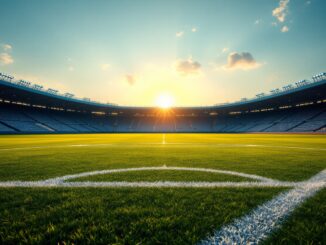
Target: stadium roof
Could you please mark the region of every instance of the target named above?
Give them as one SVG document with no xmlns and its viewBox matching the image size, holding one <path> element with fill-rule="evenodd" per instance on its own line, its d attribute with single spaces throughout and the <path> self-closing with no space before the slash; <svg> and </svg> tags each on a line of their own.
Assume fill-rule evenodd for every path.
<svg viewBox="0 0 326 245">
<path fill-rule="evenodd" d="M 155 109 L 157 107 L 144 107 L 122 106 L 114 104 L 108 104 L 92 101 L 86 98 L 82 99 L 76 98 L 71 93 L 60 94 L 55 90 L 51 89 L 45 90 L 41 85 L 33 85 L 29 82 L 21 80 L 17 81 L 13 81 L 13 77 L 7 76 L 0 73 L 0 99 L 53 108 L 61 108 L 82 111 L 124 112 L 143 112 Z M 265 95 L 264 93 L 258 94 L 254 99 L 243 99 L 237 102 L 201 107 L 174 107 L 173 110 L 178 111 L 203 111 L 208 112 L 212 111 L 219 112 L 244 111 L 260 110 L 266 108 L 272 108 L 303 103 L 315 102 L 326 99 L 326 74 L 322 73 L 313 77 L 313 82 L 303 80 L 291 85 L 286 86 L 281 89 L 272 90 L 269 94 Z"/>
</svg>

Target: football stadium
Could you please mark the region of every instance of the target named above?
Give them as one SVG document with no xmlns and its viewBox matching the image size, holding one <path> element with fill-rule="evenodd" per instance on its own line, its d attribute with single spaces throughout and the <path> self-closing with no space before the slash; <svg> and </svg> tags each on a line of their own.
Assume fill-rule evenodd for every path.
<svg viewBox="0 0 326 245">
<path fill-rule="evenodd" d="M 306 1 L 302 3 L 286 0 L 266 2 L 256 1 L 178 1 L 174 2 L 120 1 L 61 1 L 46 2 L 34 1 L 0 1 L 4 9 L 0 22 L 0 111 L 0 244 L 219 244 L 326 244 L 326 77 L 325 64 L 324 1 Z M 227 26 L 239 25 L 238 32 L 245 30 L 255 37 L 254 41 L 247 36 L 240 39 L 233 31 L 224 30 L 224 20 L 231 22 Z M 225 31 L 223 37 L 213 38 L 211 22 L 216 21 L 216 28 Z M 212 51 L 210 39 L 214 39 L 214 45 L 219 44 L 213 67 L 209 55 Z M 273 50 L 266 50 L 263 37 L 268 32 Z M 296 39 L 304 30 L 308 32 L 300 43 Z M 298 58 L 298 50 L 307 55 L 304 60 Z M 138 65 L 147 58 L 152 60 L 150 64 Z M 172 32 L 172 37 L 166 38 L 159 36 Z M 224 37 L 237 42 L 221 42 Z M 196 46 L 204 40 L 208 47 Z M 67 46 L 73 51 L 64 56 Z M 306 16 L 307 23 L 300 22 L 302 16 Z M 256 60 L 252 54 L 261 53 Z M 201 40 L 201 33 L 209 38 Z M 311 57 L 304 52 L 314 52 Z M 11 32 L 15 26 L 19 32 Z"/>
</svg>

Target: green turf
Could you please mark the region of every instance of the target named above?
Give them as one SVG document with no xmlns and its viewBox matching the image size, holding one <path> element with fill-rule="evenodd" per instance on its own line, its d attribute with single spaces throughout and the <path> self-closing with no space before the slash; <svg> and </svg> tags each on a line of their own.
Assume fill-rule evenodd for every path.
<svg viewBox="0 0 326 245">
<path fill-rule="evenodd" d="M 94 188 L 87 189 L 39 188 L 28 189 L 20 188 L 0 188 L 0 243 L 56 243 L 62 241 L 82 243 L 81 241 L 89 242 L 127 244 L 154 244 L 158 243 L 173 244 L 195 243 L 217 228 L 246 213 L 259 204 L 268 200 L 281 189 L 234 189 L 230 188 L 204 189 L 176 189 L 164 188 L 160 189 Z M 15 180 L 43 180 L 70 174 L 99 170 L 135 167 L 166 166 L 209 168 L 236 171 L 288 181 L 304 181 L 326 168 L 326 135 L 243 134 L 165 134 L 165 145 L 162 134 L 87 134 L 85 135 L 26 135 L 0 136 L 0 181 Z M 315 244 L 315 241 L 323 241 L 324 237 L 320 231 L 323 220 L 316 216 L 325 216 L 325 195 L 306 201 L 306 206 L 277 233 L 267 242 L 275 244 L 288 242 L 294 244 Z M 182 171 L 172 172 L 168 171 L 156 172 L 151 171 L 101 175 L 86 178 L 95 181 L 141 181 L 171 180 L 176 181 L 240 181 L 244 179 L 227 175 Z M 296 241 L 294 233 L 302 234 Z"/>
<path fill-rule="evenodd" d="M 202 172 L 184 171 L 166 170 L 161 170 L 151 171 L 147 170 L 145 171 L 135 171 L 114 173 L 97 175 L 84 177 L 73 179 L 70 181 L 147 181 L 151 182 L 158 181 L 203 181 L 207 182 L 224 181 L 237 181 L 235 182 L 244 181 L 252 181 L 254 180 L 238 176 L 234 176 L 223 174 L 212 173 Z"/>
<path fill-rule="evenodd" d="M 84 243 L 111 244 L 194 244 L 203 239 L 217 228 L 228 223 L 236 217 L 242 216 L 257 205 L 266 201 L 279 192 L 279 189 L 256 189 L 248 191 L 243 189 L 145 189 L 54 189 L 0 189 L 0 243 L 4 244 L 31 243 L 54 244 L 73 243 L 77 244 Z"/>
<path fill-rule="evenodd" d="M 303 204 L 303 205 L 294 211 L 294 212 L 285 223 L 281 229 L 272 234 L 270 238 L 266 240 L 265 244 L 280 244 L 284 245 L 291 244 L 295 244 L 302 245 L 306 244 L 313 245 L 321 245 L 326 244 L 326 189 L 323 189 L 308 201 Z"/>
<path fill-rule="evenodd" d="M 305 180 L 325 168 L 326 148 L 326 137 L 322 135 L 260 135 L 250 134 L 244 135 L 192 134 L 167 134 L 164 139 L 168 144 L 162 144 L 162 134 L 102 134 L 98 135 L 41 135 L 19 136 L 0 136 L 0 148 L 13 150 L 0 150 L 0 180 L 37 180 L 88 171 L 118 168 L 154 166 L 161 166 L 204 167 L 238 171 L 252 174 L 256 174 L 282 180 Z M 286 148 L 282 146 L 291 146 L 312 148 L 316 149 L 297 149 Z M 269 147 L 259 147 L 245 146 L 254 144 Z M 46 148 L 27 148 L 37 146 Z M 86 144 L 86 146 L 74 146 Z"/>
</svg>

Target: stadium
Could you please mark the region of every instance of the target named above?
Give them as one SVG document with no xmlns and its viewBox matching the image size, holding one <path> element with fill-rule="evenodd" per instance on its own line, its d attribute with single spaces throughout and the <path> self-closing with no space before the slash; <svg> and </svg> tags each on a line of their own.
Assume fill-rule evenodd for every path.
<svg viewBox="0 0 326 245">
<path fill-rule="evenodd" d="M 325 109 L 326 95 L 326 73 L 321 73 L 314 76 L 310 80 L 302 80 L 285 86 L 281 89 L 274 89 L 267 93 L 258 93 L 254 99 L 245 99 L 232 103 L 202 107 L 182 107 L 168 108 L 146 107 L 130 107 L 108 104 L 92 101 L 88 98 L 81 99 L 77 98 L 71 93 L 60 94 L 57 90 L 49 88 L 45 90 L 42 85 L 32 84 L 28 81 L 22 80 L 15 81 L 14 76 L 0 74 L 1 95 L 0 100 L 1 104 L 0 133 L 122 133 L 145 133 L 191 133 L 232 133 L 255 132 L 326 132 L 326 113 Z"/>
<path fill-rule="evenodd" d="M 326 4 L 322 1 L 220 1 L 86 1 L 0 1 L 3 8 L 0 23 L 0 244 L 185 244 L 208 245 L 326 244 L 326 110 L 325 33 L 324 29 Z"/>
</svg>

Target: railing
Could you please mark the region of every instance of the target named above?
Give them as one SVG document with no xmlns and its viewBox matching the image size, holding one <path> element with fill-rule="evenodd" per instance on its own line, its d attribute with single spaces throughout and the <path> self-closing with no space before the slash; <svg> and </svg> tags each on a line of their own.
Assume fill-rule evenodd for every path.
<svg viewBox="0 0 326 245">
<path fill-rule="evenodd" d="M 105 104 L 100 102 L 92 100 L 89 98 L 81 98 L 75 97 L 75 95 L 71 93 L 60 93 L 58 90 L 50 88 L 45 89 L 42 85 L 34 84 L 31 83 L 31 82 L 24 80 L 14 80 L 16 79 L 12 76 L 8 75 L 4 73 L 0 73 L 0 79 L 10 83 L 24 87 L 28 87 L 30 89 L 38 91 L 42 91 L 43 93 L 47 93 L 47 94 L 60 96 L 66 98 L 71 98 L 76 100 L 90 102 L 94 103 Z M 114 106 L 118 106 L 118 104 L 108 102 L 106 105 Z"/>
<path fill-rule="evenodd" d="M 37 84 L 32 84 L 31 82 L 23 80 L 15 80 L 13 76 L 4 73 L 0 73 L 0 79 L 4 80 L 4 81 L 18 85 L 23 87 L 27 87 L 31 89 L 44 92 L 52 95 L 56 95 L 67 98 L 71 98 L 82 101 L 104 104 L 100 102 L 91 100 L 90 98 L 77 98 L 74 94 L 70 93 L 59 93 L 59 91 L 51 88 L 46 89 L 42 86 Z M 295 89 L 307 86 L 310 84 L 322 81 L 322 80 L 326 80 L 326 72 L 323 72 L 316 75 L 312 76 L 312 81 L 305 80 L 301 80 L 292 84 L 287 85 L 282 87 L 282 89 L 276 88 L 269 91 L 271 92 L 267 94 L 263 93 L 256 94 L 256 97 L 248 99 L 249 98 L 243 98 L 239 101 L 235 101 L 234 103 L 241 102 L 249 102 L 252 100 L 260 99 L 268 96 L 278 94 L 284 92 L 290 91 Z M 213 106 L 221 106 L 231 104 L 229 101 L 224 103 L 219 103 Z M 118 104 L 107 102 L 106 105 L 114 106 L 118 106 Z"/>
</svg>

